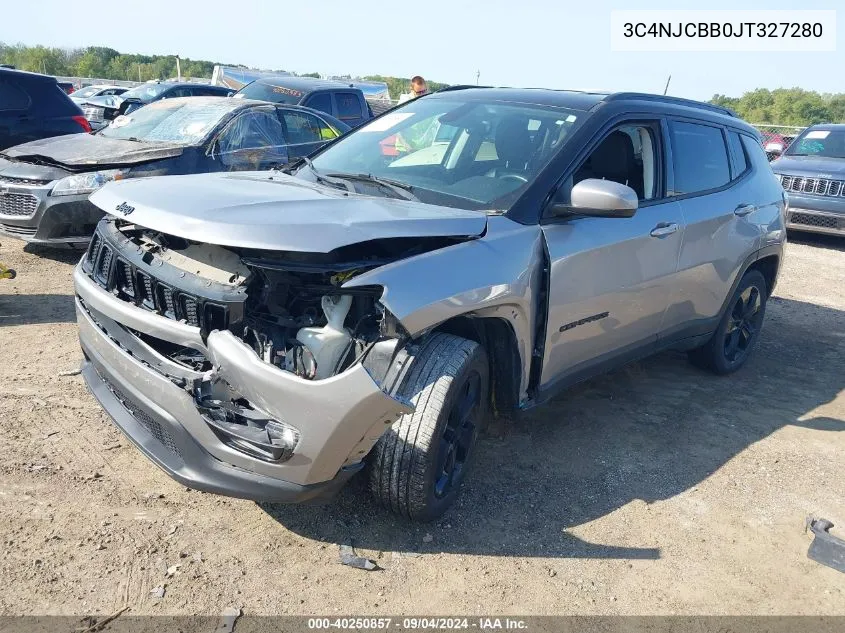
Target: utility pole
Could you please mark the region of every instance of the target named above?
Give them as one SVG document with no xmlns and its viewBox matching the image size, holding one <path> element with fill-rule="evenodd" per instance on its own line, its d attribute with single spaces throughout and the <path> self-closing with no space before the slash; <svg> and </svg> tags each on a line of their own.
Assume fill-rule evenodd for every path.
<svg viewBox="0 0 845 633">
<path fill-rule="evenodd" d="M 141 65 L 139 62 L 138 67 L 138 80 L 140 84 L 142 81 L 141 69 Z"/>
<path fill-rule="evenodd" d="M 477 87 L 479 85 L 480 75 L 480 70 L 477 70 L 476 73 L 476 83 Z"/>
<path fill-rule="evenodd" d="M 670 81 L 671 81 L 671 74 L 670 74 L 667 80 L 664 90 L 663 95 L 665 96 L 667 93 Z"/>
<path fill-rule="evenodd" d="M 181 74 L 180 59 L 179 55 L 176 55 L 177 76 L 177 81 L 181 82 Z"/>
</svg>

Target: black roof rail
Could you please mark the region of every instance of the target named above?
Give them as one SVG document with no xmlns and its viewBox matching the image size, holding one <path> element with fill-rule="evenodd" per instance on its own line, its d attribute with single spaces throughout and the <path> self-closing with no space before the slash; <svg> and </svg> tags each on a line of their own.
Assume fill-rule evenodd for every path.
<svg viewBox="0 0 845 633">
<path fill-rule="evenodd" d="M 736 118 L 740 118 L 735 112 L 728 108 L 713 104 L 677 97 L 645 93 L 627 92 L 609 94 L 603 101 L 607 102 L 625 100 L 631 99 L 632 100 L 665 102 L 688 107 L 708 110 Z"/>
</svg>

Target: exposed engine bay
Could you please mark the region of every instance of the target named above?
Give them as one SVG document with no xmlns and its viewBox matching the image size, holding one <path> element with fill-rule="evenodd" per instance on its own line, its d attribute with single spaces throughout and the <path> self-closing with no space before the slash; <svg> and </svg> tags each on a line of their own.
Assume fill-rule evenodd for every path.
<svg viewBox="0 0 845 633">
<path fill-rule="evenodd" d="M 107 242 L 123 242 L 117 255 L 129 271 L 124 276 L 131 281 L 112 283 L 116 295 L 176 320 L 199 326 L 205 336 L 215 329 L 227 329 L 249 345 L 264 362 L 309 380 L 321 380 L 342 372 L 356 362 L 362 362 L 379 341 L 392 340 L 392 351 L 406 337 L 399 323 L 379 302 L 383 289 L 378 285 L 344 289 L 342 285 L 357 274 L 392 261 L 454 243 L 455 238 L 396 238 L 353 245 L 325 254 L 290 252 L 249 251 L 194 242 L 142 228 L 118 219 L 100 228 Z M 174 361 L 200 372 L 212 368 L 201 352 L 137 333 L 140 338 Z M 98 256 L 91 263 L 95 275 L 103 257 Z M 383 346 L 376 355 L 384 356 Z"/>
</svg>

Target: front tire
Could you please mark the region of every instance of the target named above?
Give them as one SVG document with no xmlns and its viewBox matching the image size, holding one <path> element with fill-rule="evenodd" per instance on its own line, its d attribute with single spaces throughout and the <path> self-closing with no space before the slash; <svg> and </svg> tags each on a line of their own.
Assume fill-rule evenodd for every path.
<svg viewBox="0 0 845 633">
<path fill-rule="evenodd" d="M 696 365 L 720 375 L 728 374 L 737 370 L 746 362 L 758 340 L 764 317 L 768 294 L 766 280 L 758 270 L 750 270 L 744 275 L 731 299 L 716 331 L 708 343 L 701 347 L 690 352 L 690 360 Z"/>
<path fill-rule="evenodd" d="M 445 512 L 456 499 L 471 463 L 478 434 L 486 416 L 489 388 L 489 372 L 487 355 L 482 347 L 473 341 L 449 334 L 436 333 L 425 341 L 401 387 L 398 395 L 409 399 L 416 407 L 414 413 L 403 415 L 379 440 L 369 460 L 369 483 L 372 494 L 380 504 L 397 514 L 422 522 L 434 520 Z"/>
</svg>

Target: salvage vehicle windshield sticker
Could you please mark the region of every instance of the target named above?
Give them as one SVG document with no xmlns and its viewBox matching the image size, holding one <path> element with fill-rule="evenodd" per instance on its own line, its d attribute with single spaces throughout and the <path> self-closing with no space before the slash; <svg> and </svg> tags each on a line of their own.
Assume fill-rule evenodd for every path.
<svg viewBox="0 0 845 633">
<path fill-rule="evenodd" d="M 275 93 L 284 94 L 296 97 L 302 97 L 302 92 L 295 90 L 279 86 L 275 86 L 272 91 Z"/>
<path fill-rule="evenodd" d="M 113 120 L 110 126 L 116 128 L 122 127 L 126 125 L 132 121 L 132 118 L 124 115 L 120 115 Z"/>
<path fill-rule="evenodd" d="M 385 115 L 360 129 L 361 132 L 382 132 L 387 130 L 408 118 L 414 116 L 415 113 L 411 112 L 398 112 Z"/>
<path fill-rule="evenodd" d="M 806 135 L 805 139 L 826 139 L 830 132 L 825 130 L 814 130 L 816 131 L 811 131 Z"/>
</svg>

